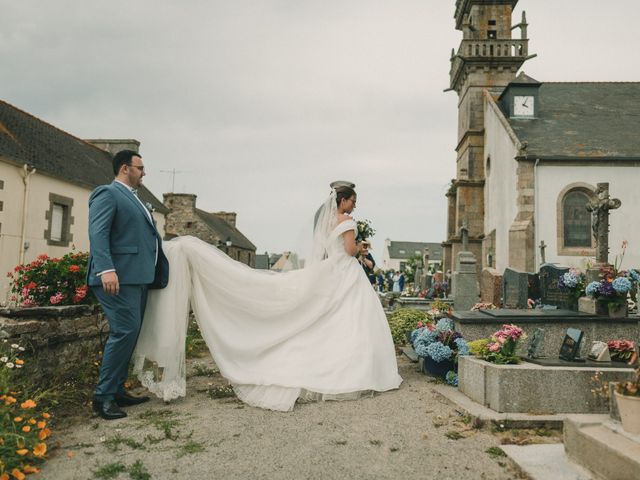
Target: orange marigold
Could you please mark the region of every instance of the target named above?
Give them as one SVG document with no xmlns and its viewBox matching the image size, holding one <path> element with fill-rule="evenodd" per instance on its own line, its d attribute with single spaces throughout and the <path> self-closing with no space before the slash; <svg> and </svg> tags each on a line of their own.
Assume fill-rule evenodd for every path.
<svg viewBox="0 0 640 480">
<path fill-rule="evenodd" d="M 31 409 L 36 407 L 37 405 L 32 399 L 28 399 L 20 405 L 22 409 Z"/>
<path fill-rule="evenodd" d="M 9 396 L 6 396 L 4 400 L 6 405 L 10 405 L 14 403 L 16 403 L 17 400 L 13 397 Z"/>
<path fill-rule="evenodd" d="M 28 465 L 24 465 L 23 468 L 24 473 L 29 474 L 33 473 L 37 473 L 41 470 L 40 469 L 34 466 Z"/>
<path fill-rule="evenodd" d="M 0 475 L 0 480 L 9 480 L 9 475 L 6 473 L 2 473 L 4 474 Z"/>
<path fill-rule="evenodd" d="M 38 423 L 37 421 L 37 426 L 39 429 L 43 429 L 46 425 L 46 422 L 44 421 L 39 421 Z"/>
<path fill-rule="evenodd" d="M 36 420 L 32 418 L 28 420 L 28 423 L 32 425 L 36 424 Z"/>
<path fill-rule="evenodd" d="M 45 428 L 40 431 L 38 436 L 39 440 L 43 441 L 51 435 L 51 430 L 46 428 Z"/>
<path fill-rule="evenodd" d="M 42 414 L 42 417 L 46 419 L 48 419 L 52 416 L 51 415 L 45 412 L 45 413 Z"/>
<path fill-rule="evenodd" d="M 24 365 L 24 360 L 20 359 L 16 359 L 15 362 L 18 365 Z"/>
<path fill-rule="evenodd" d="M 38 445 L 37 443 L 33 450 L 34 455 L 38 457 L 43 457 L 46 453 L 47 449 L 47 445 L 44 443 L 39 443 Z"/>
<path fill-rule="evenodd" d="M 14 422 L 18 423 L 22 421 L 23 419 L 24 418 L 18 416 L 14 418 Z"/>
<path fill-rule="evenodd" d="M 11 473 L 15 478 L 17 480 L 23 480 L 27 477 L 17 468 L 14 468 Z"/>
<path fill-rule="evenodd" d="M 17 454 L 22 456 L 26 455 L 29 451 L 28 449 L 22 448 L 17 450 L 16 451 Z"/>
<path fill-rule="evenodd" d="M 22 431 L 26 433 L 28 433 L 31 429 L 31 427 L 27 425 L 26 425 L 22 427 Z"/>
</svg>

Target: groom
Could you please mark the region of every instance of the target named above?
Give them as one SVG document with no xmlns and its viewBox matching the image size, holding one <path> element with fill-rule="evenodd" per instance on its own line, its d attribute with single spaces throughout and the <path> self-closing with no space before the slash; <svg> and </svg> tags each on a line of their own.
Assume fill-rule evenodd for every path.
<svg viewBox="0 0 640 480">
<path fill-rule="evenodd" d="M 150 397 L 134 397 L 125 391 L 124 384 L 128 374 L 128 366 L 138 338 L 145 309 L 148 288 L 164 288 L 168 283 L 169 264 L 162 250 L 162 240 L 157 230 L 151 213 L 137 196 L 137 189 L 142 186 L 145 169 L 140 154 L 130 150 L 122 150 L 113 157 L 113 169 L 116 179 L 110 184 L 97 187 L 92 193 L 89 200 L 89 229 L 90 251 L 88 266 L 87 281 L 101 305 L 109 323 L 109 336 L 105 346 L 98 384 L 93 399 L 93 409 L 103 418 L 108 420 L 127 417 L 120 407 L 139 404 L 148 401 Z"/>
</svg>

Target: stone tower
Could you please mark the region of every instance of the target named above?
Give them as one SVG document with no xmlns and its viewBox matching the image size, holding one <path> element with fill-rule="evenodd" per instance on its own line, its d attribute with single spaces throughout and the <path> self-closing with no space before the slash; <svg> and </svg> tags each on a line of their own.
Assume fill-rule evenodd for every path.
<svg viewBox="0 0 640 480">
<path fill-rule="evenodd" d="M 485 170 L 484 145 L 484 102 L 483 91 L 487 90 L 494 95 L 499 95 L 507 84 L 514 79 L 518 70 L 527 59 L 533 57 L 528 55 L 527 22 L 523 11 L 521 23 L 512 27 L 512 12 L 518 0 L 456 0 L 455 19 L 457 29 L 463 31 L 463 37 L 457 52 L 452 49 L 450 77 L 450 90 L 455 90 L 459 96 L 458 111 L 457 163 L 456 176 L 448 192 L 448 212 L 447 239 L 443 243 L 444 270 L 453 270 L 457 253 L 462 250 L 461 227 L 466 223 L 468 230 L 468 250 L 475 254 L 479 272 L 487 263 L 487 257 L 490 252 L 490 242 L 485 241 L 483 252 L 484 226 L 484 192 Z M 520 27 L 521 39 L 513 39 L 511 31 Z"/>
</svg>

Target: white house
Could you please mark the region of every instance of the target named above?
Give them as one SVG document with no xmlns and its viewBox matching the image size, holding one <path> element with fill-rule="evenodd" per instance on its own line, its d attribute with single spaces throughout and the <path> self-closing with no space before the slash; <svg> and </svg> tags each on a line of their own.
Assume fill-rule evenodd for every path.
<svg viewBox="0 0 640 480">
<path fill-rule="evenodd" d="M 398 241 L 393 241 L 387 237 L 384 248 L 382 262 L 378 267 L 384 270 L 390 270 L 390 269 L 403 271 L 409 259 L 413 257 L 419 257 L 421 260 L 428 251 L 429 258 L 429 265 L 436 267 L 441 266 L 443 249 L 441 243 Z"/>
<path fill-rule="evenodd" d="M 0 101 L 0 304 L 8 298 L 9 280 L 5 274 L 19 264 L 29 262 L 44 253 L 57 258 L 71 251 L 87 251 L 89 247 L 88 236 L 88 199 L 91 192 L 97 185 L 109 183 L 113 180 L 110 149 L 115 151 L 125 148 L 137 150 L 140 143 L 134 140 L 92 140 L 102 148 L 73 136 L 5 102 Z M 160 233 L 164 235 L 164 215 L 168 210 L 147 188 L 141 188 L 138 193 L 143 202 L 151 203 Z"/>
<path fill-rule="evenodd" d="M 640 223 L 635 220 L 640 207 L 640 123 L 637 118 L 640 107 L 640 82 L 591 82 L 577 83 L 557 82 L 541 83 L 522 73 L 506 87 L 499 96 L 484 90 L 484 135 L 485 201 L 484 238 L 482 242 L 483 260 L 500 271 L 507 267 L 536 272 L 542 261 L 540 242 L 545 244 L 545 261 L 567 266 L 584 267 L 586 259 L 595 255 L 590 214 L 584 207 L 593 196 L 598 183 L 608 182 L 611 197 L 620 199 L 623 206 L 610 212 L 610 262 L 619 251 L 623 240 L 628 240 L 629 246 L 623 267 L 640 266 Z"/>
</svg>

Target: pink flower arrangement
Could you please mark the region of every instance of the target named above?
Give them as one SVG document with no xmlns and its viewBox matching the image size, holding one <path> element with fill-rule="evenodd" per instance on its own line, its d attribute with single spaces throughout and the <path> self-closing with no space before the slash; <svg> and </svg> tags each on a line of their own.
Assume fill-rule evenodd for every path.
<svg viewBox="0 0 640 480">
<path fill-rule="evenodd" d="M 629 340 L 612 340 L 607 343 L 612 360 L 617 361 L 629 362 L 635 355 L 636 351 L 636 346 L 634 342 Z"/>
<path fill-rule="evenodd" d="M 500 364 L 518 363 L 519 360 L 515 353 L 518 340 L 526 338 L 526 335 L 520 327 L 512 324 L 504 324 L 502 328 L 494 333 L 489 341 L 483 349 L 482 355 L 485 360 Z"/>
<path fill-rule="evenodd" d="M 52 305 L 56 305 L 60 303 L 64 298 L 64 296 L 61 292 L 57 292 L 56 294 L 50 297 L 50 302 Z"/>
</svg>

